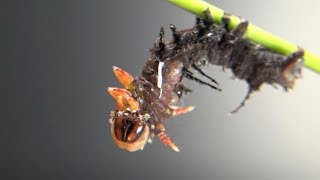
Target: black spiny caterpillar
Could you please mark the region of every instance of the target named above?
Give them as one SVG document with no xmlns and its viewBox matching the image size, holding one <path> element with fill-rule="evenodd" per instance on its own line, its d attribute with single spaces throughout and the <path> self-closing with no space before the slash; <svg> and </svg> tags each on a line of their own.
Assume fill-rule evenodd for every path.
<svg viewBox="0 0 320 180">
<path fill-rule="evenodd" d="M 304 53 L 302 48 L 288 56 L 276 53 L 253 43 L 244 38 L 244 34 L 248 26 L 248 21 L 241 22 L 234 30 L 228 31 L 229 20 L 228 15 L 223 16 L 222 25 L 217 25 L 213 23 L 209 10 L 204 11 L 205 19 L 197 18 L 196 24 L 193 28 L 185 30 L 177 31 L 173 25 L 170 26 L 173 36 L 173 40 L 166 44 L 163 39 L 164 31 L 162 27 L 159 36 L 155 43 L 155 47 L 151 50 L 151 54 L 144 67 L 141 76 L 134 78 L 122 69 L 114 67 L 114 71 L 119 80 L 125 87 L 125 89 L 117 88 L 109 88 L 108 91 L 117 101 L 117 111 L 112 111 L 110 120 L 112 135 L 114 140 L 119 147 L 131 151 L 135 151 L 144 147 L 145 143 L 153 137 L 153 135 L 157 135 L 162 142 L 176 151 L 180 150 L 165 133 L 165 129 L 162 123 L 165 119 L 191 111 L 194 107 L 177 107 L 173 105 L 175 94 L 180 98 L 184 94 L 191 91 L 182 84 L 182 80 L 186 78 L 220 91 L 215 80 L 204 73 L 200 68 L 207 64 L 211 64 L 220 66 L 231 69 L 235 77 L 246 81 L 249 86 L 247 95 L 240 105 L 232 112 L 235 112 L 241 108 L 252 92 L 256 91 L 263 83 L 280 85 L 286 90 L 293 87 L 295 79 L 300 76 L 302 64 L 301 59 Z M 194 71 L 209 79 L 213 85 L 194 76 Z"/>
</svg>

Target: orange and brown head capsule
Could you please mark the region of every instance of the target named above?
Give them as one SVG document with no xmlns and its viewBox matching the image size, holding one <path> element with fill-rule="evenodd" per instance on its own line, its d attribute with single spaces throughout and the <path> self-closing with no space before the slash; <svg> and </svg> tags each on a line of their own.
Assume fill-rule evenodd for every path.
<svg viewBox="0 0 320 180">
<path fill-rule="evenodd" d="M 146 117 L 142 116 L 138 113 L 139 107 L 139 103 L 133 98 L 131 93 L 125 89 L 119 88 L 108 88 L 108 91 L 112 97 L 116 100 L 117 104 L 117 112 L 111 113 L 111 117 L 110 121 L 111 125 L 111 133 L 114 141 L 117 146 L 123 149 L 133 152 L 143 148 L 146 143 L 148 139 L 150 134 L 150 130 L 146 122 Z"/>
<path fill-rule="evenodd" d="M 136 151 L 143 148 L 149 138 L 150 134 L 150 129 L 146 122 L 145 121 L 144 117 L 140 116 L 137 111 L 133 111 L 127 110 L 125 111 L 118 111 L 112 114 L 111 115 L 110 124 L 111 122 L 111 131 L 113 139 L 116 145 L 121 148 L 127 150 L 131 152 Z"/>
</svg>

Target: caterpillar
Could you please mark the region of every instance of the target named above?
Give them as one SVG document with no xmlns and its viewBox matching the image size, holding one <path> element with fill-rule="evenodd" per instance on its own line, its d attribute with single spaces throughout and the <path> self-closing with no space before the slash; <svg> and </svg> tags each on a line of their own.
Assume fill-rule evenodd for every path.
<svg viewBox="0 0 320 180">
<path fill-rule="evenodd" d="M 131 152 L 143 149 L 146 143 L 151 141 L 154 136 L 158 136 L 161 142 L 175 151 L 179 151 L 178 147 L 165 132 L 164 121 L 178 115 L 183 114 L 192 110 L 194 106 L 182 107 L 175 106 L 176 101 L 192 91 L 183 85 L 183 79 L 188 79 L 221 92 L 217 81 L 203 72 L 201 68 L 205 65 L 210 64 L 219 66 L 230 69 L 236 78 L 247 81 L 248 87 L 248 92 L 245 98 L 233 112 L 237 112 L 243 106 L 253 92 L 259 90 L 260 86 L 265 83 L 273 85 L 277 84 L 281 86 L 286 90 L 292 88 L 296 79 L 301 76 L 302 62 L 302 58 L 305 52 L 300 48 L 295 52 L 287 56 L 276 53 L 251 42 L 244 38 L 244 34 L 248 26 L 248 21 L 244 20 L 232 31 L 227 28 L 230 22 L 229 14 L 225 14 L 220 25 L 214 23 L 209 10 L 204 11 L 205 18 L 196 17 L 196 21 L 195 26 L 189 29 L 177 31 L 175 26 L 169 25 L 172 32 L 173 39 L 169 43 L 164 42 L 164 30 L 162 27 L 153 48 L 150 51 L 150 56 L 143 68 L 141 76 L 135 78 L 121 68 L 113 67 L 114 74 L 125 88 L 108 87 L 107 91 L 116 100 L 117 106 L 116 111 L 111 111 L 110 120 L 112 137 L 116 145 L 121 148 Z M 195 72 L 208 80 L 206 81 L 195 76 Z"/>
</svg>

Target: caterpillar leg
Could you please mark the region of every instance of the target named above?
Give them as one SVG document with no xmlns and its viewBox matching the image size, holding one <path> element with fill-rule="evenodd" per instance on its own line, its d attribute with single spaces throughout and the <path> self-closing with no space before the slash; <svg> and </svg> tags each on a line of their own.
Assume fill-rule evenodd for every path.
<svg viewBox="0 0 320 180">
<path fill-rule="evenodd" d="M 179 152 L 180 151 L 178 147 L 174 144 L 169 136 L 163 131 L 163 132 L 158 133 L 157 135 L 160 141 L 165 145 L 169 147 L 173 150 L 177 152 Z"/>
<path fill-rule="evenodd" d="M 214 22 L 210 11 L 208 7 L 203 13 L 205 18 L 205 21 L 204 22 L 206 26 L 210 26 L 214 24 Z"/>
<path fill-rule="evenodd" d="M 196 17 L 196 23 L 194 33 L 197 34 L 198 38 L 202 37 L 205 33 L 207 28 L 205 24 L 203 19 L 199 17 Z"/>
<path fill-rule="evenodd" d="M 230 19 L 231 14 L 224 12 L 224 14 L 222 18 L 222 27 L 224 27 L 224 29 L 228 30 L 229 29 Z"/>
<path fill-rule="evenodd" d="M 248 27 L 249 22 L 246 20 L 242 21 L 232 32 L 232 33 L 235 37 L 239 37 L 239 38 L 244 36 L 245 33 Z"/>
<path fill-rule="evenodd" d="M 205 27 L 204 22 L 204 20 L 200 17 L 196 16 L 196 22 L 195 27 L 200 28 L 204 28 Z"/>
<path fill-rule="evenodd" d="M 202 37 L 209 28 L 211 26 L 215 23 L 214 22 L 211 15 L 209 8 L 207 9 L 203 12 L 204 16 L 204 18 L 196 17 L 196 26 L 195 24 L 196 32 L 194 33 L 198 34 L 198 37 Z"/>
<path fill-rule="evenodd" d="M 180 151 L 178 147 L 173 143 L 171 139 L 165 132 L 165 128 L 163 124 L 161 123 L 160 123 L 156 125 L 156 128 L 158 132 L 157 135 L 160 141 L 165 145 L 169 147 L 175 151 L 178 152 Z"/>
<path fill-rule="evenodd" d="M 194 108 L 194 106 L 183 107 L 171 106 L 170 107 L 172 110 L 172 115 L 175 116 L 179 115 L 192 111 Z"/>
</svg>

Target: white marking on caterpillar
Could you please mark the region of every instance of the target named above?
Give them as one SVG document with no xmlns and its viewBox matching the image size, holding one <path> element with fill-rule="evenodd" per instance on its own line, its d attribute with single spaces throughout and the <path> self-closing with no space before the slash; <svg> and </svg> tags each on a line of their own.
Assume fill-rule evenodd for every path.
<svg viewBox="0 0 320 180">
<path fill-rule="evenodd" d="M 157 82 L 157 86 L 160 90 L 160 92 L 159 99 L 161 97 L 162 93 L 162 69 L 164 65 L 164 62 L 159 62 L 158 67 L 158 73 Z"/>
</svg>

